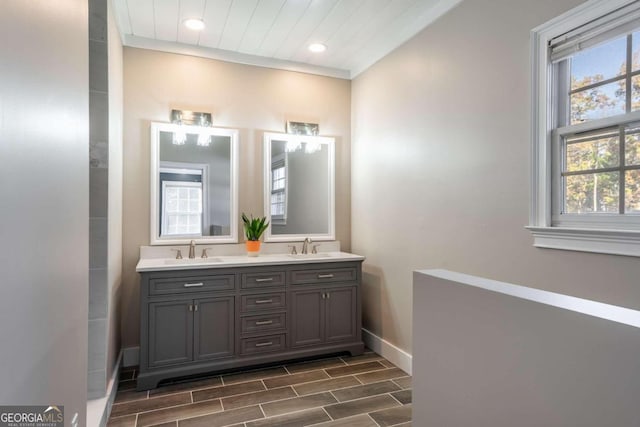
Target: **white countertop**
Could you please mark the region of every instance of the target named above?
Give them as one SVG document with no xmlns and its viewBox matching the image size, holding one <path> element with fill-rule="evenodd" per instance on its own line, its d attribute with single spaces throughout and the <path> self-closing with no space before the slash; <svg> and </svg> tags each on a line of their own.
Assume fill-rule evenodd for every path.
<svg viewBox="0 0 640 427">
<path fill-rule="evenodd" d="M 239 267 L 256 266 L 283 265 L 336 262 L 359 261 L 366 259 L 362 256 L 338 251 L 304 255 L 276 254 L 271 253 L 261 254 L 256 257 L 250 257 L 246 255 L 212 255 L 205 259 L 198 257 L 191 259 L 185 257 L 182 259 L 175 259 L 175 257 L 141 257 L 136 267 L 136 272 L 163 271 Z"/>
</svg>

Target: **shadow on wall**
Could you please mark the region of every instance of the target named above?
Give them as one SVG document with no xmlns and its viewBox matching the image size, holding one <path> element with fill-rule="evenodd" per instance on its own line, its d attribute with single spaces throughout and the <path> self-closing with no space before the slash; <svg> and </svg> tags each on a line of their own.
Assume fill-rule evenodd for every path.
<svg viewBox="0 0 640 427">
<path fill-rule="evenodd" d="M 363 327 L 378 336 L 382 336 L 383 316 L 383 305 L 387 299 L 383 297 L 383 293 L 386 286 L 383 271 L 381 268 L 363 263 L 362 284 Z"/>
</svg>

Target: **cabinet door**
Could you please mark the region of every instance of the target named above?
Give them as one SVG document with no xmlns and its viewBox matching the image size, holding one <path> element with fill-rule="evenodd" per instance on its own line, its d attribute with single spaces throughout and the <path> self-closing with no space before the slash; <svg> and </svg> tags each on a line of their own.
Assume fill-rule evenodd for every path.
<svg viewBox="0 0 640 427">
<path fill-rule="evenodd" d="M 231 296 L 195 300 L 194 313 L 194 348 L 195 360 L 204 360 L 228 357 L 234 355 L 234 314 L 235 298 Z"/>
<path fill-rule="evenodd" d="M 149 366 L 153 367 L 178 364 L 191 361 L 193 354 L 193 329 L 192 300 L 183 301 L 155 302 L 149 304 Z"/>
<path fill-rule="evenodd" d="M 350 287 L 325 289 L 326 333 L 325 338 L 327 342 L 355 339 L 357 336 L 357 321 L 356 317 L 357 313 L 357 286 L 348 286 Z"/>
<path fill-rule="evenodd" d="M 291 330 L 292 338 L 291 342 L 293 347 L 310 345 L 322 343 L 324 339 L 324 329 L 325 325 L 324 312 L 324 302 L 322 289 L 312 289 L 308 290 L 293 291 L 291 301 L 292 324 Z"/>
</svg>

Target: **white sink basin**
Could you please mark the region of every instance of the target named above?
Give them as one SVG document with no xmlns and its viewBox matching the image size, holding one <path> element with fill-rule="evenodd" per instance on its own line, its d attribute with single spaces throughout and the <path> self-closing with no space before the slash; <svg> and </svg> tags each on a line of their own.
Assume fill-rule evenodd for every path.
<svg viewBox="0 0 640 427">
<path fill-rule="evenodd" d="M 219 258 L 196 258 L 192 259 L 186 258 L 181 259 L 165 259 L 164 262 L 165 265 L 179 265 L 202 264 L 211 264 L 220 263 L 224 261 Z"/>
<path fill-rule="evenodd" d="M 289 254 L 288 256 L 295 259 L 313 259 L 328 258 L 332 256 L 331 254 L 327 253 L 318 253 L 314 254 L 312 253 L 310 254 Z"/>
</svg>

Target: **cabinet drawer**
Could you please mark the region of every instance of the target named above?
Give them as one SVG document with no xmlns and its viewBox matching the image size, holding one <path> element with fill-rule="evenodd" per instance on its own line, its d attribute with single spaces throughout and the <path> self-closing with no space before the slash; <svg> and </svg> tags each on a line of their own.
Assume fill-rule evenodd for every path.
<svg viewBox="0 0 640 427">
<path fill-rule="evenodd" d="M 263 272 L 242 273 L 241 278 L 241 288 L 246 289 L 280 286 L 285 286 L 286 274 L 284 271 L 265 271 Z"/>
<path fill-rule="evenodd" d="M 347 267 L 343 268 L 330 268 L 301 270 L 293 270 L 291 273 L 291 284 L 326 283 L 352 281 L 357 280 L 357 269 L 354 267 Z"/>
<path fill-rule="evenodd" d="M 286 328 L 286 313 L 283 312 L 277 313 L 258 315 L 246 316 L 241 319 L 241 332 L 245 334 L 282 329 Z"/>
<path fill-rule="evenodd" d="M 286 346 L 286 334 L 281 334 L 275 335 L 261 337 L 241 339 L 241 345 L 240 352 L 242 355 L 246 355 L 273 351 L 284 350 Z"/>
<path fill-rule="evenodd" d="M 220 291 L 231 290 L 235 289 L 235 276 L 232 274 L 226 274 L 224 275 L 193 276 L 182 278 L 163 278 L 151 279 L 149 285 L 149 295 L 163 295 L 181 293 Z"/>
<path fill-rule="evenodd" d="M 241 312 L 249 312 L 265 310 L 280 309 L 286 308 L 286 301 L 285 292 L 279 292 L 277 293 L 254 294 L 250 295 L 242 295 L 241 300 Z"/>
</svg>

